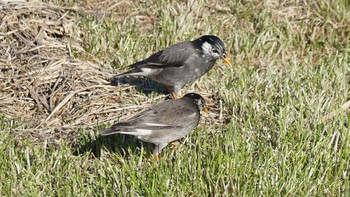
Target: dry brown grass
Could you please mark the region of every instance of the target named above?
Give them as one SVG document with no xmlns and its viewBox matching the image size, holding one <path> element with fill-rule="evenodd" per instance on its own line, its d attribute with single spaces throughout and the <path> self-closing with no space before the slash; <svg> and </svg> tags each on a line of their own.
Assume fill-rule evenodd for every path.
<svg viewBox="0 0 350 197">
<path fill-rule="evenodd" d="M 2 10 L 3 18 L 0 28 L 1 36 L 1 85 L 0 111 L 9 118 L 19 118 L 29 124 L 25 131 L 32 133 L 34 137 L 42 139 L 63 134 L 70 136 L 73 128 L 92 123 L 101 110 L 112 106 L 118 107 L 121 103 L 111 102 L 111 99 L 117 100 L 119 96 L 111 96 L 116 88 L 109 85 L 108 79 L 111 75 L 110 71 L 102 69 L 93 62 L 80 60 L 73 57 L 74 51 L 83 52 L 80 39 L 81 33 L 77 25 L 76 18 L 72 17 L 68 11 L 59 7 L 37 2 L 33 3 L 18 2 L 18 3 L 5 3 Z M 18 134 L 27 134 L 22 129 Z"/>
<path fill-rule="evenodd" d="M 77 18 L 73 17 L 69 11 L 81 9 L 76 7 L 62 7 L 36 2 L 18 2 L 16 3 L 4 3 L 1 10 L 0 43 L 0 65 L 1 71 L 0 76 L 1 80 L 0 87 L 0 110 L 2 114 L 11 119 L 19 119 L 27 124 L 23 128 L 15 130 L 16 136 L 30 136 L 31 141 L 41 143 L 44 139 L 53 142 L 62 139 L 75 139 L 79 129 L 94 129 L 98 124 L 110 122 L 130 117 L 134 112 L 149 106 L 155 102 L 138 92 L 130 85 L 112 86 L 109 81 L 114 71 L 108 65 L 103 68 L 90 57 L 86 60 L 81 38 L 82 34 L 79 28 Z M 166 97 L 162 95 L 152 99 L 157 101 Z M 211 112 L 222 116 L 222 113 L 217 113 L 219 108 Z M 74 53 L 80 53 L 80 58 L 75 58 Z M 106 7 L 115 8 L 116 4 L 110 5 Z M 119 6 L 122 15 L 124 6 Z M 96 6 L 91 5 L 91 10 L 96 9 Z M 202 92 L 206 96 L 210 96 L 210 93 Z M 98 6 L 104 6 L 103 2 Z M 89 12 L 88 8 L 85 12 Z"/>
</svg>

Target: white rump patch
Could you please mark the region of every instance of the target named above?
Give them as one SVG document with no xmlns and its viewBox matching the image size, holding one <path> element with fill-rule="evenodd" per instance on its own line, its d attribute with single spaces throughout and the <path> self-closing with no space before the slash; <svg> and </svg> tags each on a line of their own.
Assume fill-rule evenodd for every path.
<svg viewBox="0 0 350 197">
<path fill-rule="evenodd" d="M 136 133 L 135 131 L 135 135 L 141 136 L 144 135 L 151 135 L 152 134 L 152 130 L 146 129 L 135 129 Z"/>
<path fill-rule="evenodd" d="M 188 116 L 190 118 L 196 117 L 196 113 L 194 113 Z"/>
<path fill-rule="evenodd" d="M 151 126 L 170 126 L 166 124 L 155 123 L 144 123 L 144 125 Z"/>
<path fill-rule="evenodd" d="M 153 69 L 147 68 L 141 68 L 142 74 L 148 76 L 146 75 L 150 75 L 154 73 L 155 71 Z"/>
</svg>

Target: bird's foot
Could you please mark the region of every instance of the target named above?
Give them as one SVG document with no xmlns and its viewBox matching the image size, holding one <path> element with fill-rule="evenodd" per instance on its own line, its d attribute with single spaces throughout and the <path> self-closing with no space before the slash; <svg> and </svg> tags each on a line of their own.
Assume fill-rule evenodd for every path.
<svg viewBox="0 0 350 197">
<path fill-rule="evenodd" d="M 172 149 L 178 148 L 180 146 L 180 142 L 176 141 L 174 141 L 170 143 Z"/>
<path fill-rule="evenodd" d="M 173 92 L 171 92 L 171 95 L 172 99 L 178 99 L 179 97 Z"/>
<path fill-rule="evenodd" d="M 182 94 L 178 95 L 174 92 L 170 86 L 166 86 L 168 90 L 171 95 L 172 99 L 178 99 L 182 98 L 181 95 Z"/>
</svg>

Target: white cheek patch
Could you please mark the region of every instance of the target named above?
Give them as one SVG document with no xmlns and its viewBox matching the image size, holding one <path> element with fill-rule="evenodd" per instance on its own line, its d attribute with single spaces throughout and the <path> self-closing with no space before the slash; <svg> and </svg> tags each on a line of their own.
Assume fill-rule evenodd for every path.
<svg viewBox="0 0 350 197">
<path fill-rule="evenodd" d="M 211 54 L 212 52 L 212 45 L 207 42 L 204 42 L 201 47 L 202 47 L 203 53 L 206 54 Z"/>
<path fill-rule="evenodd" d="M 212 56 L 216 59 L 217 59 L 221 56 L 220 55 L 216 53 L 212 53 Z"/>
</svg>

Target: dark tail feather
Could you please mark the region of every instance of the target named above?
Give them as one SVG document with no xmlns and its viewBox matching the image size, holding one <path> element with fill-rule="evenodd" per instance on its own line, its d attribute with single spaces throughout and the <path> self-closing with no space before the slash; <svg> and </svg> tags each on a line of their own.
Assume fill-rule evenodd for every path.
<svg viewBox="0 0 350 197">
<path fill-rule="evenodd" d="M 122 73 L 115 75 L 115 77 L 125 76 L 132 75 L 139 75 L 141 71 L 142 70 L 135 68 L 137 69 L 132 69 Z"/>
<path fill-rule="evenodd" d="M 107 128 L 109 129 L 104 129 L 100 131 L 100 134 L 103 136 L 115 134 L 119 132 L 120 131 L 113 129 L 115 128 Z"/>
<path fill-rule="evenodd" d="M 100 131 L 100 133 L 102 136 L 115 134 L 120 132 L 121 131 L 128 131 L 128 130 L 130 127 L 131 126 L 129 122 L 119 122 L 119 123 L 114 125 L 110 128 L 104 129 Z"/>
<path fill-rule="evenodd" d="M 142 72 L 140 68 L 146 64 L 142 61 L 135 63 L 129 66 L 129 67 L 133 69 L 131 69 L 127 71 L 116 75 L 116 77 L 123 76 L 138 75 L 142 75 Z"/>
<path fill-rule="evenodd" d="M 118 86 L 120 84 L 128 83 L 131 81 L 127 80 L 124 80 L 124 77 L 129 78 L 126 76 L 135 76 L 142 75 L 140 69 L 133 69 L 129 70 L 125 72 L 115 75 L 109 79 L 111 85 Z"/>
</svg>

